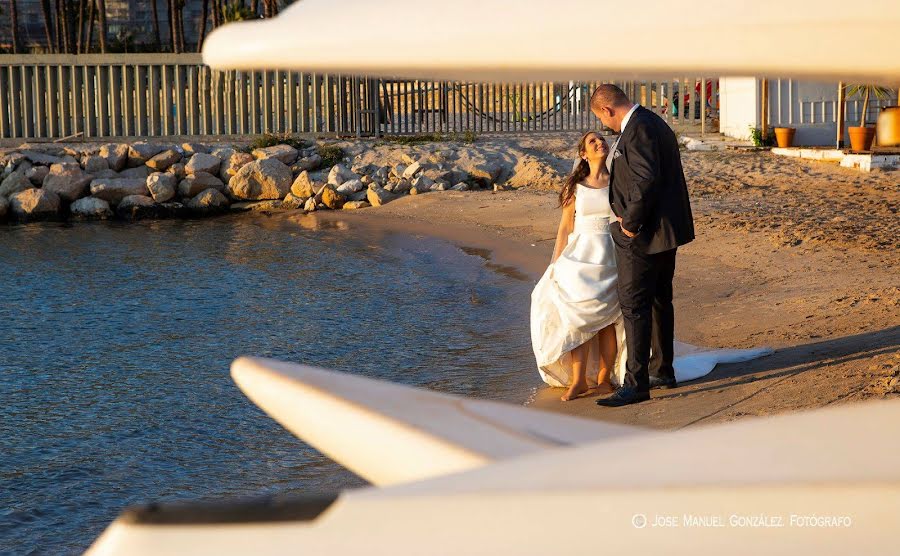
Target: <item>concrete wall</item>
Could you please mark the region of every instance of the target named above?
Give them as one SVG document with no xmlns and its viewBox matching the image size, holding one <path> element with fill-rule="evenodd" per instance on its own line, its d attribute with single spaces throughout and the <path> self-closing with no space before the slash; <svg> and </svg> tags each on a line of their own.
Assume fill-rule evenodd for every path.
<svg viewBox="0 0 900 556">
<path fill-rule="evenodd" d="M 750 139 L 750 127 L 759 127 L 759 112 L 758 107 L 760 86 L 757 79 L 752 77 L 722 77 L 720 81 L 719 91 L 720 109 L 720 132 L 730 137 L 741 139 Z"/>
</svg>

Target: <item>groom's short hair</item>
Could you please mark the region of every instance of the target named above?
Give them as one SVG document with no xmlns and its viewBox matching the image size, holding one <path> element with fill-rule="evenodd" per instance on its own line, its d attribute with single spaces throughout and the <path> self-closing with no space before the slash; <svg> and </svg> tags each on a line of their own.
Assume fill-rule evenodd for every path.
<svg viewBox="0 0 900 556">
<path fill-rule="evenodd" d="M 617 107 L 631 103 L 629 99 L 622 89 L 613 84 L 602 84 L 596 88 L 592 95 L 590 103 L 591 108 L 601 108 L 606 106 Z"/>
</svg>

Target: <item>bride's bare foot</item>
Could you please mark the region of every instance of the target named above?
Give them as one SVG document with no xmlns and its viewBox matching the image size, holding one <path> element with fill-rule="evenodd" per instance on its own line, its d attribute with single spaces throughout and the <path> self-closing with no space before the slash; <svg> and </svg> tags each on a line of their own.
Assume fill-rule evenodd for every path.
<svg viewBox="0 0 900 556">
<path fill-rule="evenodd" d="M 591 390 L 586 384 L 580 384 L 576 383 L 571 385 L 567 391 L 561 398 L 562 401 L 570 401 L 579 397 L 583 396 Z"/>
</svg>

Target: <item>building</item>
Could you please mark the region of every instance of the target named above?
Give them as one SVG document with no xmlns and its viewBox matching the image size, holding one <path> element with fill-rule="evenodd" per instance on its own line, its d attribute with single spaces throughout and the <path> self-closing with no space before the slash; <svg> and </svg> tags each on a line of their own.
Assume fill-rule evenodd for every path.
<svg viewBox="0 0 900 556">
<path fill-rule="evenodd" d="M 768 119 L 769 127 L 797 127 L 794 144 L 805 146 L 835 146 L 837 137 L 837 120 L 838 84 L 772 79 L 769 83 L 769 102 Z M 720 81 L 720 132 L 727 136 L 743 139 L 750 139 L 750 129 L 761 127 L 762 80 L 748 77 L 722 77 Z M 844 143 L 849 144 L 846 127 L 859 125 L 863 101 L 858 98 L 846 99 Z M 897 105 L 897 96 L 895 91 L 890 100 L 882 101 L 871 98 L 867 121 L 873 126 L 882 106 Z"/>
</svg>

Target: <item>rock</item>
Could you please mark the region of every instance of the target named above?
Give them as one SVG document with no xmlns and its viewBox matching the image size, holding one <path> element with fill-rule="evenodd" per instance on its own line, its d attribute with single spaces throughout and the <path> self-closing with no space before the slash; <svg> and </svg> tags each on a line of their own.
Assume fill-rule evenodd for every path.
<svg viewBox="0 0 900 556">
<path fill-rule="evenodd" d="M 97 155 L 86 156 L 83 166 L 86 173 L 93 174 L 97 174 L 102 171 L 110 169 L 109 163 L 107 159 Z"/>
<path fill-rule="evenodd" d="M 331 210 L 341 209 L 346 200 L 345 196 L 339 193 L 332 187 L 325 187 L 322 192 L 322 203 Z"/>
<path fill-rule="evenodd" d="M 149 168 L 145 166 L 139 166 L 135 167 L 126 169 L 119 173 L 119 178 L 135 178 L 146 179 L 151 172 Z"/>
<path fill-rule="evenodd" d="M 9 208 L 9 203 L 5 197 L 0 197 L 0 221 L 6 218 Z"/>
<path fill-rule="evenodd" d="M 453 169 L 453 170 L 438 172 L 438 177 L 434 177 L 435 181 L 444 181 L 448 183 L 458 184 L 458 183 L 466 181 L 470 179 L 469 173 L 458 169 Z"/>
<path fill-rule="evenodd" d="M 301 208 L 304 204 L 307 199 L 299 197 L 290 192 L 285 196 L 282 202 L 282 208 L 295 210 Z"/>
<path fill-rule="evenodd" d="M 370 174 L 378 168 L 374 164 L 368 163 L 359 163 L 359 162 L 351 166 L 351 171 L 356 174 L 362 176 Z"/>
<path fill-rule="evenodd" d="M 44 180 L 50 172 L 50 168 L 43 166 L 36 166 L 31 168 L 30 168 L 24 172 L 25 177 L 27 177 L 34 186 L 41 186 Z"/>
<path fill-rule="evenodd" d="M 431 191 L 431 189 L 430 188 L 426 189 L 421 189 L 421 190 L 415 187 L 412 187 L 409 192 L 410 195 L 416 195 L 426 193 Z"/>
<path fill-rule="evenodd" d="M 158 204 L 159 214 L 161 217 L 184 218 L 191 216 L 191 210 L 183 204 L 178 202 L 171 201 L 164 203 Z"/>
<path fill-rule="evenodd" d="M 190 156 L 197 153 L 208 153 L 209 151 L 208 147 L 198 143 L 186 142 L 181 145 L 181 150 L 186 154 Z"/>
<path fill-rule="evenodd" d="M 300 159 L 292 166 L 292 171 L 295 172 L 310 171 L 318 169 L 322 163 L 322 157 L 316 153 Z"/>
<path fill-rule="evenodd" d="M 346 196 L 347 201 L 359 201 L 367 199 L 368 191 L 366 188 L 357 192 L 354 192 L 347 195 Z"/>
<path fill-rule="evenodd" d="M 90 191 L 92 196 L 102 199 L 108 202 L 112 205 L 118 205 L 126 196 L 146 196 L 150 194 L 146 184 L 146 178 L 119 178 L 117 179 L 94 179 L 90 185 Z"/>
<path fill-rule="evenodd" d="M 327 183 L 336 186 L 338 186 L 349 180 L 359 179 L 360 177 L 341 164 L 336 164 L 328 174 Z"/>
<path fill-rule="evenodd" d="M 239 170 L 247 164 L 254 161 L 253 156 L 247 153 L 239 152 L 234 152 L 231 156 L 223 161 L 220 167 L 220 175 L 224 182 L 228 182 Z"/>
<path fill-rule="evenodd" d="M 177 162 L 181 161 L 181 154 L 174 150 L 169 149 L 157 154 L 151 158 L 146 162 L 146 166 L 158 172 L 164 171 Z"/>
<path fill-rule="evenodd" d="M 393 168 L 389 172 L 389 177 L 397 180 L 401 179 L 407 167 L 407 164 L 399 164 Z"/>
<path fill-rule="evenodd" d="M 399 194 L 405 194 L 409 192 L 413 188 L 413 184 L 408 180 L 402 179 L 393 185 L 392 192 Z"/>
<path fill-rule="evenodd" d="M 431 191 L 445 191 L 449 189 L 447 185 L 443 182 L 440 182 L 433 184 L 430 188 Z"/>
<path fill-rule="evenodd" d="M 209 174 L 218 174 L 222 159 L 214 155 L 202 153 L 198 153 L 191 156 L 185 167 L 185 172 L 189 175 L 199 172 L 205 172 Z"/>
<path fill-rule="evenodd" d="M 235 199 L 244 200 L 253 200 L 282 199 L 291 189 L 291 179 L 292 175 L 288 166 L 273 157 L 254 161 L 242 167 L 229 181 L 227 189 L 230 196 Z"/>
<path fill-rule="evenodd" d="M 0 184 L 0 196 L 9 198 L 14 194 L 34 187 L 30 179 L 26 178 L 25 171 L 21 172 L 17 170 L 5 178 Z"/>
<path fill-rule="evenodd" d="M 127 165 L 130 167 L 138 167 L 143 165 L 153 157 L 162 151 L 164 147 L 160 145 L 142 141 L 134 143 L 129 146 Z"/>
<path fill-rule="evenodd" d="M 475 180 L 483 187 L 489 187 L 499 181 L 504 172 L 504 166 L 500 162 L 494 161 L 488 161 L 476 165 L 468 169 L 468 173 L 471 179 Z"/>
<path fill-rule="evenodd" d="M 354 179 L 353 180 L 349 180 L 336 187 L 336 191 L 341 194 L 347 196 L 347 195 L 361 191 L 367 188 L 360 179 Z"/>
<path fill-rule="evenodd" d="M 412 186 L 413 186 L 420 190 L 430 189 L 436 182 L 430 178 L 426 176 L 419 176 L 411 181 Z"/>
<path fill-rule="evenodd" d="M 190 198 L 194 197 L 205 190 L 211 188 L 221 191 L 225 190 L 225 184 L 217 177 L 205 172 L 198 172 L 192 175 L 189 175 L 179 182 L 178 191 L 179 195 L 184 198 Z"/>
<path fill-rule="evenodd" d="M 179 180 L 185 177 L 185 165 L 179 162 L 172 165 L 165 171 L 175 176 Z"/>
<path fill-rule="evenodd" d="M 298 152 L 295 148 L 289 145 L 282 144 L 273 146 L 252 150 L 252 156 L 258 160 L 263 159 L 274 158 L 287 165 L 291 165 L 297 160 Z"/>
<path fill-rule="evenodd" d="M 311 212 L 315 211 L 317 207 L 317 203 L 315 197 L 310 197 L 312 198 L 307 199 L 303 207 L 304 211 Z"/>
<path fill-rule="evenodd" d="M 177 183 L 177 178 L 172 174 L 161 172 L 156 172 L 149 175 L 146 184 L 150 194 L 157 203 L 164 203 L 172 199 L 175 195 Z"/>
<path fill-rule="evenodd" d="M 359 201 L 350 201 L 346 202 L 343 206 L 343 210 L 355 210 L 363 208 L 371 207 L 370 203 L 361 200 Z"/>
<path fill-rule="evenodd" d="M 51 165 L 48 175 L 45 178 L 42 185 L 43 189 L 57 194 L 64 202 L 72 202 L 84 195 L 93 177 L 83 172 L 79 164 L 75 163 L 60 163 Z"/>
<path fill-rule="evenodd" d="M 77 200 L 70 205 L 70 210 L 74 218 L 82 220 L 97 219 L 106 219 L 111 217 L 113 213 L 108 202 L 104 200 L 94 197 L 84 197 Z"/>
<path fill-rule="evenodd" d="M 231 155 L 238 151 L 230 146 L 222 146 L 218 147 L 209 149 L 209 154 L 217 157 L 221 160 L 226 160 L 231 157 Z"/>
<path fill-rule="evenodd" d="M 315 195 L 316 191 L 313 183 L 307 171 L 303 171 L 296 178 L 291 186 L 291 193 L 297 197 L 306 199 Z"/>
<path fill-rule="evenodd" d="M 151 197 L 144 195 L 130 195 L 123 198 L 116 208 L 116 212 L 117 216 L 124 219 L 133 220 L 148 218 L 155 218 L 159 217 L 161 208 L 155 203 Z"/>
<path fill-rule="evenodd" d="M 370 204 L 375 207 L 381 206 L 395 199 L 395 195 L 393 193 L 389 192 L 382 188 L 376 187 L 367 190 L 367 199 Z"/>
<path fill-rule="evenodd" d="M 263 201 L 233 203 L 230 208 L 235 211 L 273 211 L 282 209 L 282 200 L 265 200 Z"/>
<path fill-rule="evenodd" d="M 9 198 L 10 210 L 12 214 L 23 220 L 32 220 L 51 219 L 57 217 L 60 209 L 60 198 L 56 193 L 41 189 L 31 188 L 15 193 Z"/>
<path fill-rule="evenodd" d="M 16 169 L 18 165 L 22 162 L 26 160 L 25 156 L 19 152 L 14 152 L 4 155 L 0 155 L 0 166 L 5 166 L 8 171 L 11 172 Z"/>
<path fill-rule="evenodd" d="M 464 182 L 460 182 L 450 188 L 451 190 L 456 191 L 468 191 L 469 189 L 469 185 Z"/>
<path fill-rule="evenodd" d="M 391 170 L 390 167 L 384 166 L 374 171 L 371 175 L 371 179 L 375 182 L 383 186 L 388 182 Z"/>
<path fill-rule="evenodd" d="M 222 192 L 214 188 L 209 188 L 198 194 L 187 203 L 187 207 L 196 214 L 206 215 L 223 212 L 228 208 L 229 204 L 228 200 Z"/>
<path fill-rule="evenodd" d="M 63 162 L 62 157 L 47 154 L 40 152 L 28 150 L 21 151 L 21 153 L 26 159 L 35 164 L 47 166 Z"/>
<path fill-rule="evenodd" d="M 419 162 L 414 162 L 406 167 L 400 177 L 408 179 L 412 179 L 417 173 L 421 171 L 422 168 Z"/>
<path fill-rule="evenodd" d="M 111 169 L 117 172 L 125 168 L 128 159 L 129 147 L 127 144 L 109 144 L 101 147 L 98 153 L 99 156 L 107 160 L 108 166 Z"/>
<path fill-rule="evenodd" d="M 116 179 L 120 178 L 119 173 L 111 169 L 107 169 L 96 173 L 92 173 L 93 179 Z"/>
</svg>

